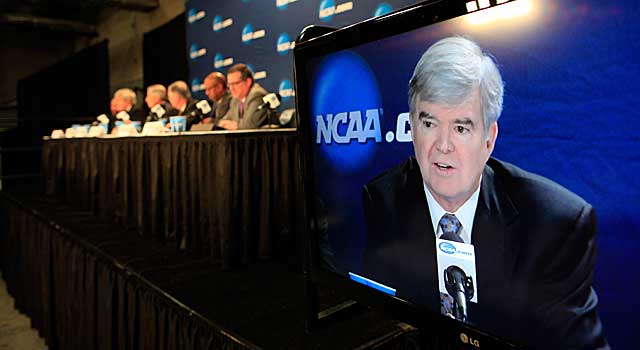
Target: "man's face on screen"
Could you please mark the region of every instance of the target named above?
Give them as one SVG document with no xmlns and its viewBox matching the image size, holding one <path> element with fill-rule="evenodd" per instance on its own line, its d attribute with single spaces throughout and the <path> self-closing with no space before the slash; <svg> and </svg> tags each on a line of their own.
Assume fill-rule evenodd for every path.
<svg viewBox="0 0 640 350">
<path fill-rule="evenodd" d="M 454 107 L 419 100 L 415 102 L 415 114 L 411 119 L 411 127 L 414 149 L 424 182 L 434 197 L 443 208 L 450 212 L 454 212 L 478 189 L 480 177 L 486 162 L 490 156 L 497 136 L 497 126 L 495 122 L 490 128 L 488 134 L 484 131 L 482 113 L 478 90 L 466 102 Z"/>
</svg>

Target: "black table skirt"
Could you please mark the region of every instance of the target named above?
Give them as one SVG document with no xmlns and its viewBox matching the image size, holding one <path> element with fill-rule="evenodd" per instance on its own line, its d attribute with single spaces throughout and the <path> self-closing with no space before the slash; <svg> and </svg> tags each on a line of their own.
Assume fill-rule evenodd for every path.
<svg viewBox="0 0 640 350">
<path fill-rule="evenodd" d="M 139 237 L 123 237 L 124 230 L 114 231 L 113 243 L 135 247 L 137 255 L 127 259 L 127 253 L 119 253 L 116 259 L 102 250 L 109 250 L 109 240 L 105 241 L 104 231 L 85 228 L 97 224 L 84 213 L 63 208 L 56 211 L 46 205 L 46 209 L 60 214 L 62 221 L 54 221 L 50 215 L 45 215 L 0 192 L 0 268 L 8 290 L 15 300 L 15 307 L 30 317 L 32 325 L 44 339 L 49 349 L 174 349 L 258 349 L 255 345 L 228 330 L 222 328 L 176 300 L 145 278 L 156 276 L 155 281 L 169 281 L 180 276 L 166 271 L 170 268 L 178 270 L 174 257 L 161 251 L 159 243 L 152 247 L 143 244 L 147 241 Z M 146 262 L 161 261 L 155 274 L 147 272 L 145 277 L 137 272 L 141 260 Z M 174 255 L 186 260 L 194 260 L 174 251 Z M 77 224 L 74 230 L 69 229 L 69 219 Z M 76 228 L 83 228 L 83 235 L 76 234 Z M 95 246 L 96 241 L 102 241 L 102 249 Z"/>
<path fill-rule="evenodd" d="M 256 259 L 268 258 L 291 249 L 295 245 L 293 234 L 301 179 L 298 175 L 299 149 L 293 129 L 242 133 L 229 133 L 164 137 L 138 137 L 111 139 L 66 139 L 45 141 L 43 145 L 42 168 L 47 195 L 64 196 L 67 201 L 94 212 L 102 219 L 111 220 L 129 227 L 135 227 L 142 236 L 163 241 L 174 241 L 179 249 L 186 249 L 218 259 L 225 265 L 237 262 L 248 263 Z"/>
</svg>

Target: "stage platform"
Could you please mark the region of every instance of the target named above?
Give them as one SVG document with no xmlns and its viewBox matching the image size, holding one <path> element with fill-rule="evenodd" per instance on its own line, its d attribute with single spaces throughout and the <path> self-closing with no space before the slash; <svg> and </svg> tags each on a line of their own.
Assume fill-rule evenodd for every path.
<svg viewBox="0 0 640 350">
<path fill-rule="evenodd" d="M 188 251 L 177 251 L 174 244 L 158 242 L 143 238 L 135 231 L 101 221 L 92 212 L 79 210 L 56 199 L 36 194 L 0 193 L 0 266 L 17 308 L 31 317 L 33 325 L 46 340 L 49 349 L 358 349 L 418 349 L 417 330 L 367 308 L 310 335 L 305 332 L 305 304 L 302 275 L 295 256 L 258 262 L 222 270 L 220 262 L 208 257 L 198 257 Z M 319 309 L 328 309 L 348 300 L 337 291 L 320 289 Z"/>
</svg>

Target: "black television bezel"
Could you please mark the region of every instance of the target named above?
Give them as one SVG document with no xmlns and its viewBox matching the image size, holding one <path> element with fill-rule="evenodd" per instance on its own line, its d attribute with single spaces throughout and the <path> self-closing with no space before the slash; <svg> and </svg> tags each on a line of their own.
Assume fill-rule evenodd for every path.
<svg viewBox="0 0 640 350">
<path fill-rule="evenodd" d="M 309 60 L 317 57 L 407 32 L 468 14 L 466 6 L 467 0 L 431 0 L 407 7 L 382 16 L 373 18 L 339 29 L 334 30 L 323 27 L 307 27 L 299 36 L 294 49 L 294 78 L 298 124 L 297 135 L 301 149 L 300 170 L 302 177 L 303 195 L 302 216 L 304 224 L 302 230 L 304 273 L 309 279 L 309 283 L 337 287 L 355 300 L 398 319 L 417 326 L 428 325 L 431 334 L 436 335 L 442 345 L 442 340 L 446 343 L 475 348 L 473 344 L 464 343 L 460 338 L 462 333 L 481 340 L 482 348 L 501 349 L 521 348 L 512 341 L 451 319 L 429 308 L 381 292 L 352 281 L 346 276 L 325 270 L 320 266 L 319 239 L 314 221 L 316 209 L 314 195 L 315 181 L 313 165 L 312 116 L 307 115 L 310 109 L 309 101 L 301 97 L 308 96 L 307 85 L 308 78 L 305 71 L 306 64 Z M 490 0 L 491 7 L 499 6 L 495 0 Z M 311 292 L 309 297 L 316 297 Z"/>
</svg>

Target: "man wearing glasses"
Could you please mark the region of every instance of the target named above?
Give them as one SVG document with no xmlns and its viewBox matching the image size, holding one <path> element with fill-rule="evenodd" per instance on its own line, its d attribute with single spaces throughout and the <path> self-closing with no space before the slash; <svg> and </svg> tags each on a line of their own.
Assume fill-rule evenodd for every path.
<svg viewBox="0 0 640 350">
<path fill-rule="evenodd" d="M 232 66 L 227 73 L 227 84 L 233 98 L 230 104 L 229 110 L 217 125 L 222 128 L 229 130 L 246 129 L 253 129 L 258 128 L 266 122 L 267 116 L 267 109 L 257 109 L 263 103 L 262 99 L 268 92 L 258 84 L 254 82 L 251 70 L 244 64 L 239 63 Z"/>
<path fill-rule="evenodd" d="M 205 92 L 212 104 L 213 111 L 210 116 L 203 119 L 203 124 L 211 123 L 216 124 L 228 111 L 232 97 L 227 87 L 226 77 L 221 72 L 212 72 L 204 79 Z"/>
</svg>

